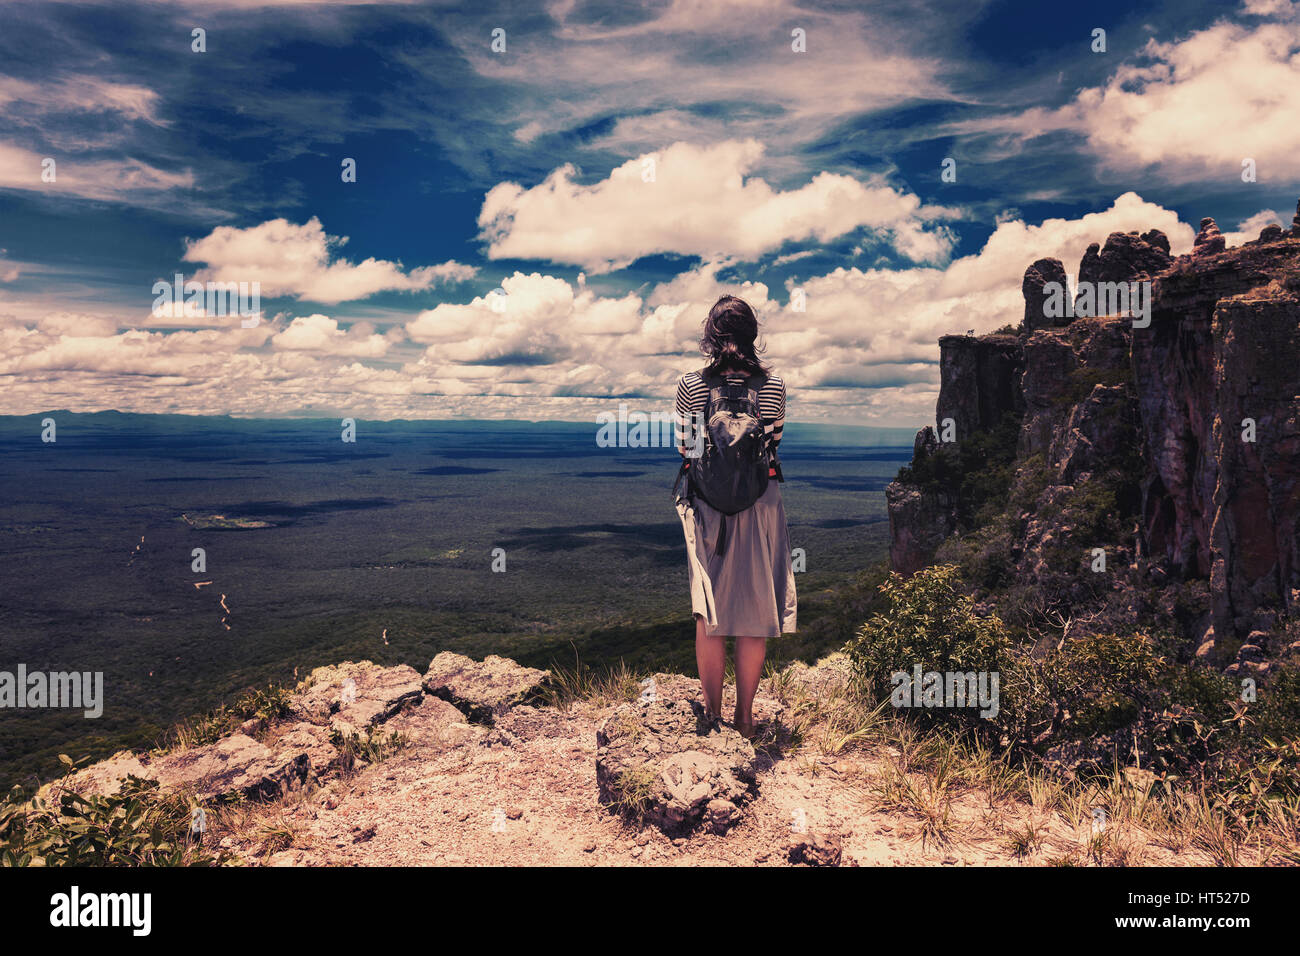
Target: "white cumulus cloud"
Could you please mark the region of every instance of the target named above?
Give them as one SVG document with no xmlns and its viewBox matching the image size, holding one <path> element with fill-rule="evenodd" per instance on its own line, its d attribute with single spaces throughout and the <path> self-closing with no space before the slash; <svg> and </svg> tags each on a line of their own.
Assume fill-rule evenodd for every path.
<svg viewBox="0 0 1300 956">
<path fill-rule="evenodd" d="M 202 239 L 188 241 L 184 260 L 207 264 L 194 277 L 199 281 L 259 282 L 262 296 L 289 296 L 327 304 L 363 299 L 382 291 L 410 291 L 427 289 L 439 283 L 461 281 L 475 276 L 477 268 L 454 261 L 405 271 L 401 264 L 371 257 L 357 263 L 334 257 L 347 238 L 327 235 L 318 217 L 299 225 L 279 217 L 248 228 L 221 226 Z"/>
<path fill-rule="evenodd" d="M 799 188 L 783 191 L 750 174 L 763 156 L 764 146 L 753 139 L 698 146 L 682 142 L 623 163 L 601 181 L 587 186 L 575 181 L 577 170 L 570 164 L 556 169 L 540 184 L 529 189 L 511 181 L 494 186 L 485 197 L 478 221 L 492 258 L 538 259 L 579 265 L 596 274 L 621 268 L 644 256 L 660 253 L 753 260 L 791 241 L 808 240 L 825 243 L 862 228 L 879 231 L 902 254 L 917 262 L 941 261 L 952 247 L 952 237 L 933 220 L 951 215 L 949 211 L 923 205 L 917 196 L 896 189 L 877 176 L 864 180 L 823 171 Z"/>
</svg>

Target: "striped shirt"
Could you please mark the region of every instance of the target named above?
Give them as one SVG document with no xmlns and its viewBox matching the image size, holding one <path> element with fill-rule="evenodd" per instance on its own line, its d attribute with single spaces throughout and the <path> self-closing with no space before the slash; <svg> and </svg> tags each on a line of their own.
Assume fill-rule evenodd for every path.
<svg viewBox="0 0 1300 956">
<path fill-rule="evenodd" d="M 691 371 L 682 376 L 677 383 L 675 406 L 677 421 L 677 438 L 679 449 L 683 455 L 687 455 L 689 423 L 701 420 L 708 400 L 708 389 L 698 371 Z M 786 406 L 786 390 L 783 380 L 778 376 L 770 374 L 759 392 L 759 411 L 769 442 L 769 448 L 775 451 L 782 437 Z M 742 374 L 727 374 L 728 381 L 743 382 L 746 377 Z"/>
</svg>

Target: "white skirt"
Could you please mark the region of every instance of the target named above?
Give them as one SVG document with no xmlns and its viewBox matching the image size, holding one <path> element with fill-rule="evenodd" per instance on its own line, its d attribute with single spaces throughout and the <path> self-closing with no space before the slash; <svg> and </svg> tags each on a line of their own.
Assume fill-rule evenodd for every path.
<svg viewBox="0 0 1300 956">
<path fill-rule="evenodd" d="M 763 495 L 748 510 L 726 517 L 701 499 L 679 499 L 676 506 L 685 534 L 693 614 L 703 618 L 707 635 L 775 637 L 796 631 L 797 598 L 787 524 L 779 483 L 772 479 Z M 725 534 L 721 555 L 717 553 L 725 520 Z"/>
</svg>

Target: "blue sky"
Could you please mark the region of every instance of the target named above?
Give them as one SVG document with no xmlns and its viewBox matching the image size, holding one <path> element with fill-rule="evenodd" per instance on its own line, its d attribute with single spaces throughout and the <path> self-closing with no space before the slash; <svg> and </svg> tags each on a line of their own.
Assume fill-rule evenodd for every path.
<svg viewBox="0 0 1300 956">
<path fill-rule="evenodd" d="M 1293 2 L 1130 4 L 685 2 L 504 4 L 255 2 L 77 3 L 0 3 L 0 414 L 60 408 L 276 416 L 565 418 L 590 421 L 619 402 L 665 407 L 678 374 L 699 364 L 692 346 L 709 305 L 723 291 L 744 295 L 760 311 L 770 361 L 789 382 L 791 418 L 865 425 L 916 425 L 931 418 L 938 385 L 937 336 L 1019 321 L 1021 273 L 1035 257 L 1057 255 L 1072 273 L 1086 246 L 1116 230 L 1159 228 L 1185 253 L 1202 216 L 1213 215 L 1234 245 L 1272 221 L 1288 225 L 1300 190 L 1300 18 Z M 153 286 L 179 272 L 188 280 L 259 283 L 262 312 L 251 329 L 232 316 L 158 313 Z M 342 162 L 356 160 L 356 182 L 343 182 Z M 940 177 L 945 158 L 955 160 L 955 183 Z M 1255 182 L 1242 181 L 1244 159 L 1254 160 Z M 205 30 L 205 51 L 193 50 L 193 29 Z"/>
</svg>

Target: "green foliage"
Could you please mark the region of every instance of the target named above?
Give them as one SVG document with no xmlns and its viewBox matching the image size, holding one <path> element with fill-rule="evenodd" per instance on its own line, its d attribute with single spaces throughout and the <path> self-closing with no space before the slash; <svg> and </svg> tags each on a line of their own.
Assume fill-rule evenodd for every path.
<svg viewBox="0 0 1300 956">
<path fill-rule="evenodd" d="M 331 731 L 330 740 L 340 754 L 340 770 L 345 775 L 351 774 L 362 762 L 371 764 L 381 762 L 407 746 L 409 741 L 398 732 L 384 733 L 380 727 L 370 727 L 364 736 L 357 733 L 345 733 L 336 729 Z"/>
<path fill-rule="evenodd" d="M 1204 792 L 1215 811 L 1243 818 L 1269 812 L 1274 803 L 1297 804 L 1300 794 L 1300 665 L 1284 665 L 1260 686 L 1257 701 L 1243 701 L 1241 682 L 1193 662 L 1179 662 L 1172 653 L 1174 639 L 1096 633 L 1069 638 L 1039 660 L 1022 659 L 1010 672 L 1004 686 L 1002 714 L 1018 748 L 1028 752 L 1071 742 L 1098 744 L 1096 770 L 1105 774 L 1113 757 L 1153 772 L 1166 791 L 1186 783 Z"/>
<path fill-rule="evenodd" d="M 542 699 L 545 704 L 566 712 L 576 701 L 593 701 L 601 703 L 617 703 L 633 701 L 640 697 L 642 676 L 631 670 L 621 659 L 617 664 L 595 669 L 577 657 L 576 651 L 572 668 L 554 661 L 549 668 L 551 676 L 542 689 Z"/>
<path fill-rule="evenodd" d="M 213 854 L 190 838 L 192 804 L 182 795 L 158 793 L 158 783 L 131 776 L 116 795 L 82 795 L 65 790 L 52 802 L 39 797 L 28 800 L 17 787 L 0 804 L 0 864 L 7 866 L 199 866 L 220 865 L 230 861 L 226 854 Z M 72 761 L 61 754 L 61 758 L 71 770 Z"/>
<path fill-rule="evenodd" d="M 658 767 L 648 764 L 623 770 L 619 773 L 615 782 L 613 805 L 616 811 L 632 818 L 640 818 L 650 806 L 650 799 L 659 776 Z"/>
<path fill-rule="evenodd" d="M 1023 666 L 1007 688 L 1017 712 L 1027 717 L 1031 724 L 1050 724 L 1054 719 L 1066 721 L 1070 738 L 1087 739 L 1099 734 L 1112 732 L 1132 722 L 1143 708 L 1157 705 L 1163 696 L 1159 681 L 1168 676 L 1167 663 L 1147 637 L 1140 635 L 1122 637 L 1111 634 L 1086 633 L 1066 640 L 1040 664 Z"/>
<path fill-rule="evenodd" d="M 1007 412 L 994 427 L 960 439 L 954 447 L 940 446 L 935 453 L 923 457 L 900 469 L 897 477 L 900 482 L 917 486 L 924 491 L 951 495 L 955 499 L 959 527 L 964 531 L 981 525 L 1005 507 L 1015 474 L 1014 462 L 1021 420 L 1016 412 Z"/>
<path fill-rule="evenodd" d="M 868 620 L 845 649 L 859 685 L 876 701 L 888 698 L 893 686 L 891 675 L 900 671 L 910 673 L 918 663 L 924 671 L 1001 672 L 1011 665 L 1010 644 L 1004 625 L 997 617 L 980 617 L 975 613 L 973 602 L 959 590 L 960 571 L 955 565 L 935 565 L 905 579 L 894 573 L 879 587 L 885 606 Z M 916 715 L 923 719 L 944 719 L 970 722 L 974 709 L 955 713 L 941 708 Z"/>
<path fill-rule="evenodd" d="M 201 746 L 212 743 L 227 735 L 246 720 L 255 719 L 264 725 L 288 715 L 292 691 L 286 686 L 269 683 L 265 690 L 255 689 L 247 692 L 230 705 L 222 704 L 212 710 L 176 725 L 155 749 L 160 751 Z"/>
<path fill-rule="evenodd" d="M 1095 368 L 1088 366 L 1080 366 L 1068 374 L 1060 389 L 1054 396 L 1055 403 L 1059 406 L 1073 406 L 1081 402 L 1089 396 L 1096 385 L 1110 386 L 1121 385 L 1130 386 L 1133 381 L 1133 373 L 1126 364 L 1107 368 Z"/>
<path fill-rule="evenodd" d="M 1263 688 L 1258 692 L 1258 700 L 1251 713 L 1253 731 L 1261 737 L 1277 739 L 1289 738 L 1300 739 L 1300 662 L 1292 661 L 1281 666 L 1271 674 Z M 1233 692 L 1239 692 L 1240 685 L 1232 682 Z"/>
</svg>

